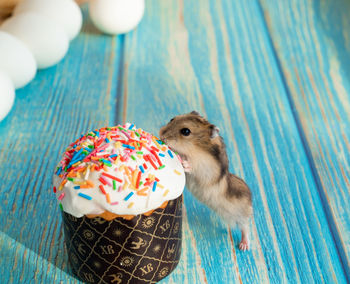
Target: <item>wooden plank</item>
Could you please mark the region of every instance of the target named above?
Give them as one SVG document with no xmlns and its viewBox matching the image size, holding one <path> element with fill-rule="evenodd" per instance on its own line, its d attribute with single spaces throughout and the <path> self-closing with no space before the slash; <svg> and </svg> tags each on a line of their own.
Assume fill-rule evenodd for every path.
<svg viewBox="0 0 350 284">
<path fill-rule="evenodd" d="M 183 215 L 183 224 L 182 247 L 181 258 L 179 263 L 175 270 L 167 277 L 161 282 L 164 283 L 175 283 L 173 284 L 182 283 L 207 283 L 206 277 L 196 245 L 196 241 L 189 226 L 190 226 L 187 215 L 186 210 L 184 210 Z"/>
<path fill-rule="evenodd" d="M 200 6 L 188 1 L 184 7 L 179 3 L 150 3 L 145 18 L 138 31 L 127 36 L 124 50 L 126 54 L 123 92 L 126 96 L 124 101 L 125 111 L 119 113 L 118 117 L 136 121 L 138 125 L 156 132 L 161 124 L 173 115 L 198 108 L 222 129 L 232 158 L 232 170 L 246 178 L 254 191 L 256 214 L 253 226 L 253 251 L 245 254 L 236 251 L 232 244 L 239 239 L 237 231 L 230 232 L 212 212 L 185 193 L 187 213 L 184 222 L 184 251 L 178 269 L 163 282 L 178 283 L 254 282 L 307 281 L 345 281 L 311 173 L 303 149 L 279 72 L 257 3 L 203 2 Z M 2 215 L 0 241 L 1 247 L 12 248 L 1 252 L 0 264 L 2 279 L 8 282 L 30 282 L 75 281 L 67 275 L 59 218 L 47 223 L 46 217 L 57 211 L 57 204 L 44 189 L 50 187 L 51 177 L 46 174 L 55 164 L 65 145 L 75 138 L 77 132 L 83 132 L 89 128 L 113 123 L 115 98 L 121 38 L 100 37 L 88 23 L 83 33 L 73 44 L 65 60 L 54 68 L 40 72 L 31 85 L 18 93 L 15 109 L 5 121 L 0 124 L 0 133 L 3 138 L 0 154 L 0 161 L 6 161 L 0 171 L 2 197 L 0 211 Z M 154 108 L 147 107 L 151 96 Z M 219 112 L 212 108 L 216 104 Z"/>
<path fill-rule="evenodd" d="M 63 270 L 56 266 L 46 258 L 42 257 L 33 251 L 27 248 L 21 243 L 0 232 L 0 241 L 2 261 L 0 268 L 0 272 L 2 277 L 2 281 L 6 281 L 6 283 L 32 283 L 34 279 L 36 283 L 57 283 L 69 279 L 73 283 L 79 282 L 73 278 Z M 6 264 L 5 261 L 11 261 L 10 263 L 16 272 L 9 274 L 8 268 L 10 264 Z M 34 274 L 35 278 L 33 279 Z"/>
<path fill-rule="evenodd" d="M 10 115 L 0 126 L 0 133 L 5 137 L 4 146 L 0 152 L 0 159 L 14 164 L 18 161 L 30 162 L 22 169 L 20 164 L 15 168 L 4 165 L 0 176 L 2 180 L 8 179 L 1 187 L 3 195 L 1 202 L 0 212 L 12 211 L 12 215 L 1 224 L 0 247 L 10 249 L 1 251 L 0 264 L 3 281 L 28 283 L 34 280 L 38 283 L 79 282 L 67 272 L 66 255 L 63 246 L 63 235 L 59 216 L 53 216 L 52 221 L 40 220 L 44 216 L 58 215 L 57 204 L 51 194 L 51 174 L 65 146 L 76 138 L 77 134 L 90 129 L 113 124 L 115 120 L 115 108 L 118 78 L 118 71 L 121 60 L 123 36 L 116 38 L 100 35 L 85 18 L 85 25 L 81 34 L 73 43 L 64 61 L 49 70 L 41 71 L 30 85 L 18 92 L 15 108 Z M 204 284 L 203 274 L 197 270 L 200 265 L 199 255 L 193 248 L 194 243 L 193 236 L 184 235 L 181 260 L 176 271 L 166 280 L 172 283 L 179 283 L 183 280 L 193 284 L 197 278 Z M 13 193 L 18 188 L 26 188 L 19 197 L 7 192 L 8 187 Z M 39 159 L 36 155 L 26 156 L 28 151 L 35 153 L 41 153 Z M 184 215 L 184 228 L 188 228 L 187 219 Z M 42 119 L 43 115 L 50 118 L 46 121 Z M 17 223 L 16 218 L 26 218 Z M 52 143 L 53 135 L 57 142 Z M 40 167 L 41 172 L 36 174 Z M 39 151 L 44 147 L 45 151 Z M 42 176 L 48 172 L 48 176 Z"/>
<path fill-rule="evenodd" d="M 330 226 L 347 275 L 350 276 L 350 150 L 350 83 L 348 78 L 350 57 L 350 43 L 349 38 L 350 20 L 349 15 L 350 5 L 349 1 L 294 1 L 293 3 L 285 1 L 272 2 L 263 0 L 262 5 L 269 32 L 280 63 L 281 71 L 285 77 L 290 101 L 292 106 L 295 110 L 294 114 L 302 135 L 305 146 L 320 193 Z M 284 17 L 280 16 L 282 10 Z"/>
<path fill-rule="evenodd" d="M 1 283 L 45 283 L 72 282 L 76 279 L 67 274 L 66 256 L 63 250 L 63 235 L 58 205 L 51 190 L 51 185 L 54 168 L 66 146 L 77 138 L 80 133 L 114 123 L 120 47 L 120 39 L 99 34 L 87 20 L 85 12 L 85 23 L 81 34 L 71 43 L 69 51 L 64 60 L 57 65 L 46 70 L 39 71 L 35 79 L 25 88 L 18 90 L 14 108 L 6 119 L 0 123 L 0 136 L 2 137 L 0 153 L 0 176 L 1 184 L 0 211 L 1 215 L 0 226 L 0 251 Z"/>
<path fill-rule="evenodd" d="M 118 117 L 120 121 L 129 120 L 150 131 L 155 132 L 174 115 L 198 109 L 220 127 L 226 141 L 232 164 L 232 170 L 245 178 L 252 189 L 254 195 L 255 219 L 253 226 L 253 250 L 247 253 L 237 252 L 238 231 L 233 231 L 234 247 L 230 232 L 215 214 L 192 198 L 189 193 L 185 191 L 185 203 L 188 216 L 189 227 L 185 234 L 193 234 L 201 262 L 208 283 L 265 282 L 345 282 L 345 277 L 329 227 L 307 157 L 293 115 L 264 22 L 258 1 L 201 1 L 201 5 L 194 1 L 167 1 L 161 2 L 149 1 L 145 17 L 137 30 L 126 38 L 123 83 L 123 110 Z M 199 279 L 194 283 L 201 283 Z"/>
</svg>

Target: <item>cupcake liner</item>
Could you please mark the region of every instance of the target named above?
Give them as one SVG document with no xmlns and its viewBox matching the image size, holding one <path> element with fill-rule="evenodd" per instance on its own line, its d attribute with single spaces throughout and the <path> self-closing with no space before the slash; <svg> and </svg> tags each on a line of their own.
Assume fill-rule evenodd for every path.
<svg viewBox="0 0 350 284">
<path fill-rule="evenodd" d="M 108 221 L 100 217 L 90 218 L 85 217 L 77 218 L 62 211 L 65 236 L 69 262 L 73 272 L 79 279 L 89 283 L 156 283 L 171 273 L 179 262 L 181 251 L 182 217 L 182 195 L 178 198 L 170 201 L 164 209 L 158 208 L 150 216 L 138 215 L 131 220 L 127 220 L 120 217 Z"/>
</svg>

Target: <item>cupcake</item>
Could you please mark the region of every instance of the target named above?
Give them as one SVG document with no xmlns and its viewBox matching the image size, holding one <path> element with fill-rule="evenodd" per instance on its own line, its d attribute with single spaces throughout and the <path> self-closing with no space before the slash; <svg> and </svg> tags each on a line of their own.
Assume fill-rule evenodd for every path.
<svg viewBox="0 0 350 284">
<path fill-rule="evenodd" d="M 131 124 L 126 124 L 92 131 L 82 136 L 67 148 L 55 172 L 53 180 L 53 189 L 63 216 L 63 224 L 69 263 L 74 274 L 81 280 L 91 283 L 155 283 L 170 274 L 177 264 L 181 253 L 182 195 L 185 184 L 185 174 L 178 155 L 156 137 Z"/>
</svg>

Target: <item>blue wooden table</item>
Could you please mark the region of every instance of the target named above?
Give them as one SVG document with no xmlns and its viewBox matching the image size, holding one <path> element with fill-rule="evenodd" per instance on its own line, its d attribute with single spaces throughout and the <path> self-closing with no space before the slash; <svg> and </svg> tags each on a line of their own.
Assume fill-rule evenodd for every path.
<svg viewBox="0 0 350 284">
<path fill-rule="evenodd" d="M 253 193 L 255 214 L 251 227 L 252 250 L 243 253 L 236 248 L 240 238 L 239 230 L 230 230 L 215 214 L 185 191 L 185 201 L 182 256 L 178 268 L 161 283 L 343 283 L 350 282 L 350 26 L 350 2 L 345 0 L 333 1 L 272 1 L 268 0 L 232 1 L 156 1 L 148 0 L 145 15 L 136 31 L 116 37 L 100 34 L 92 25 L 85 10 L 84 26 L 80 34 L 71 44 L 68 54 L 58 65 L 39 72 L 31 83 L 17 92 L 14 108 L 6 119 L 0 122 L 1 145 L 0 150 L 0 283 L 63 283 L 78 282 L 68 270 L 58 205 L 51 191 L 51 179 L 56 164 L 65 147 L 78 136 L 88 130 L 130 121 L 146 130 L 154 133 L 174 115 L 197 110 L 219 127 L 227 145 L 232 171 L 246 180 Z"/>
</svg>

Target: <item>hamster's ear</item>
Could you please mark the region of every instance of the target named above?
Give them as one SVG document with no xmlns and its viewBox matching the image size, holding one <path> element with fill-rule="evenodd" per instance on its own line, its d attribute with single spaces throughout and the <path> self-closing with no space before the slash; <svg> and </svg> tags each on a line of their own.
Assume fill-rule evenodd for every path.
<svg viewBox="0 0 350 284">
<path fill-rule="evenodd" d="M 199 116 L 200 115 L 199 112 L 195 111 L 193 111 L 189 114 L 198 115 Z"/>
<path fill-rule="evenodd" d="M 219 128 L 217 126 L 213 125 L 210 126 L 211 133 L 211 137 L 212 139 L 219 136 Z"/>
</svg>

